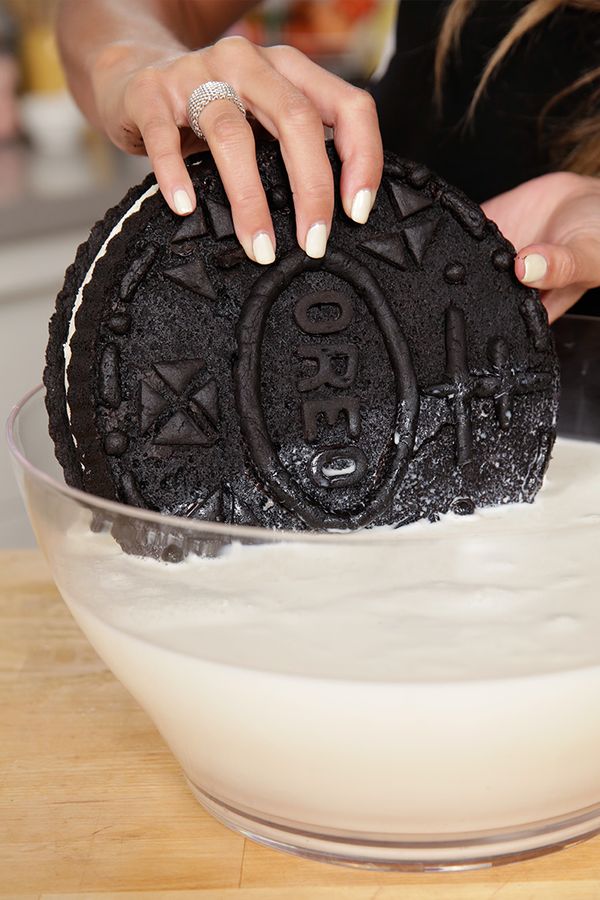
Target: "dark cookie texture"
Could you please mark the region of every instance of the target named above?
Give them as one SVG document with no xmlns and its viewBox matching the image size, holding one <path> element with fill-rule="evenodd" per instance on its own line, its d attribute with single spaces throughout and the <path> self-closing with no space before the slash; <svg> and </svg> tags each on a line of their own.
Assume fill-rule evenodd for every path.
<svg viewBox="0 0 600 900">
<path fill-rule="evenodd" d="M 368 225 L 357 226 L 344 214 L 339 195 L 326 257 L 313 261 L 296 246 L 292 197 L 277 144 L 268 142 L 259 149 L 259 164 L 277 235 L 277 260 L 266 268 L 248 261 L 235 238 L 230 210 L 212 158 L 205 153 L 188 162 L 199 205 L 186 220 L 171 214 L 150 177 L 96 225 L 69 271 L 51 323 L 45 377 L 51 431 L 68 483 L 98 495 L 177 516 L 290 529 L 345 530 L 384 524 L 397 526 L 452 510 L 462 516 L 481 506 L 532 500 L 540 486 L 554 440 L 558 395 L 558 367 L 545 313 L 536 292 L 519 284 L 512 273 L 514 250 L 476 205 L 421 166 L 387 155 L 382 183 Z M 154 551 L 172 559 L 178 548 L 160 545 Z M 330 160 L 339 185 L 339 162 L 330 146 Z"/>
</svg>

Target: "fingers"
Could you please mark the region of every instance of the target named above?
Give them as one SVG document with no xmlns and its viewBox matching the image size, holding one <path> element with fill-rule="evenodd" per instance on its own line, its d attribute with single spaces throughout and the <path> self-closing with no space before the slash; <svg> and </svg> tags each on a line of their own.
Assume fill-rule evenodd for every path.
<svg viewBox="0 0 600 900">
<path fill-rule="evenodd" d="M 179 130 L 167 116 L 156 113 L 140 128 L 146 150 L 163 196 L 173 211 L 180 215 L 192 213 L 196 206 L 195 192 L 182 157 Z"/>
<path fill-rule="evenodd" d="M 165 199 L 173 211 L 181 215 L 191 214 L 196 205 L 195 193 L 183 159 L 182 147 L 189 149 L 186 109 L 187 97 L 200 82 L 227 78 L 256 119 L 279 140 L 294 199 L 298 243 L 310 257 L 319 258 L 325 254 L 334 208 L 333 176 L 324 141 L 323 123 L 333 126 L 335 145 L 342 160 L 341 193 L 345 212 L 358 223 L 366 222 L 374 202 L 381 175 L 383 156 L 374 104 L 369 95 L 343 82 L 290 48 L 258 48 L 242 38 L 226 38 L 208 49 L 185 55 L 161 67 L 144 69 L 132 76 L 127 92 L 124 120 L 138 128 Z M 232 102 L 216 100 L 201 111 L 199 123 L 217 165 L 230 202 L 236 234 L 249 257 L 264 265 L 275 260 L 275 236 L 268 205 L 256 163 L 256 151 L 252 129 Z"/>
<path fill-rule="evenodd" d="M 225 38 L 203 53 L 203 59 L 216 80 L 225 72 L 245 105 L 262 125 L 279 140 L 294 199 L 298 243 L 308 255 L 317 258 L 324 256 L 333 212 L 333 177 L 324 142 L 323 125 L 318 111 L 307 97 L 269 64 L 256 47 L 244 38 Z M 253 134 L 247 122 L 231 101 L 213 101 L 200 113 L 199 122 L 214 157 L 230 202 L 237 235 L 248 255 L 258 262 L 269 263 L 275 259 L 275 235 L 263 186 L 258 172 Z"/>
<path fill-rule="evenodd" d="M 567 287 L 569 288 L 558 289 L 542 292 L 541 298 L 547 311 L 550 324 L 552 323 L 571 308 L 582 296 L 585 290 L 577 287 Z"/>
<path fill-rule="evenodd" d="M 175 123 L 172 110 L 160 87 L 158 79 L 149 73 L 144 73 L 130 87 L 127 102 L 132 106 L 131 119 L 136 122 L 142 137 L 145 149 L 154 171 L 161 191 L 170 208 L 179 215 L 187 215 L 196 208 L 196 198 L 189 174 L 182 157 L 180 133 Z"/>
<path fill-rule="evenodd" d="M 275 47 L 264 51 L 277 68 L 289 81 L 294 83 L 314 105 L 319 114 L 321 121 L 333 128 L 335 146 L 342 163 L 342 170 L 340 187 L 342 202 L 347 215 L 358 223 L 365 223 L 374 204 L 383 169 L 383 150 L 375 103 L 370 94 L 349 84 L 342 79 L 326 71 L 295 49 L 288 47 Z"/>
<path fill-rule="evenodd" d="M 220 68 L 237 73 L 234 80 L 244 102 L 263 126 L 279 140 L 294 197 L 298 243 L 308 255 L 317 258 L 324 255 L 331 224 L 334 202 L 333 178 L 323 139 L 323 123 L 333 126 L 335 145 L 342 160 L 341 193 L 345 212 L 357 222 L 365 223 L 374 203 L 383 165 L 383 154 L 374 102 L 368 94 L 353 87 L 322 69 L 299 52 L 287 47 L 260 49 L 238 38 L 228 38 L 215 45 L 212 58 Z"/>
<path fill-rule="evenodd" d="M 251 128 L 239 110 L 228 100 L 218 100 L 209 104 L 201 114 L 201 127 L 214 158 L 226 192 L 231 204 L 232 216 L 237 236 L 247 255 L 260 264 L 271 264 L 275 258 L 275 235 L 265 193 L 257 167 L 255 142 Z"/>
<path fill-rule="evenodd" d="M 275 237 L 265 195 L 257 169 L 254 139 L 251 128 L 237 108 L 230 101 L 220 100 L 210 104 L 201 114 L 203 131 L 220 173 L 226 193 L 230 199 L 235 230 L 238 238 L 248 256 L 261 264 L 274 262 Z M 182 216 L 191 213 L 196 205 L 196 198 L 189 174 L 183 159 L 181 134 L 177 123 L 184 126 L 186 98 L 200 80 L 209 80 L 208 74 L 199 69 L 198 60 L 189 60 L 178 76 L 184 84 L 166 94 L 158 73 L 146 71 L 133 80 L 129 88 L 128 103 L 132 120 L 136 121 L 163 196 L 173 211 Z"/>
<path fill-rule="evenodd" d="M 296 218 L 296 232 L 298 243 L 310 257 L 319 258 L 325 254 L 328 235 L 330 231 L 334 204 L 333 176 L 324 141 L 323 124 L 320 114 L 309 98 L 271 65 L 255 47 L 247 52 L 243 78 L 237 88 L 244 102 L 261 124 L 278 139 L 293 195 Z M 234 44 L 229 40 L 219 42 L 223 67 L 232 66 L 234 61 L 230 55 Z"/>
<path fill-rule="evenodd" d="M 269 105 L 277 117 L 274 123 L 294 199 L 296 218 L 296 234 L 298 243 L 311 258 L 320 258 L 324 256 L 331 227 L 334 204 L 334 189 L 332 169 L 326 152 L 322 122 L 313 104 L 300 92 L 292 86 L 281 86 Z"/>
<path fill-rule="evenodd" d="M 522 283 L 544 290 L 560 289 L 578 285 L 584 290 L 600 283 L 600 240 L 586 235 L 565 244 L 537 244 L 526 247 L 519 251 L 515 261 L 515 273 Z"/>
<path fill-rule="evenodd" d="M 566 244 L 537 244 L 522 248 L 515 260 L 515 273 L 522 283 L 540 289 L 542 293 L 542 300 L 547 309 L 550 323 L 554 321 L 580 299 L 587 289 L 600 284 L 600 240 L 588 235 L 579 236 Z"/>
</svg>

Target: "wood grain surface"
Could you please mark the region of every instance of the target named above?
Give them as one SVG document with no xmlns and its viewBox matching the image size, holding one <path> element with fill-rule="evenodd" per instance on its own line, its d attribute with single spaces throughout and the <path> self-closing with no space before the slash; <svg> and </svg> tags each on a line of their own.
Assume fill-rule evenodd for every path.
<svg viewBox="0 0 600 900">
<path fill-rule="evenodd" d="M 204 900 L 393 900 L 600 900 L 600 837 L 535 860 L 496 868 L 449 874 L 410 874 L 364 871 L 307 861 L 263 848 L 218 824 L 195 802 L 167 748 L 147 717 L 105 667 L 80 632 L 60 598 L 39 551 L 0 551 L 0 900 L 108 900 Z"/>
</svg>

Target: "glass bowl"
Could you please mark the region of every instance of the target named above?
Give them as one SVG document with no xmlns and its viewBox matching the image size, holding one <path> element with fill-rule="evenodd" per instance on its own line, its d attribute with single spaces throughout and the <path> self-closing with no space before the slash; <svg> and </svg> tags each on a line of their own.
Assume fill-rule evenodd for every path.
<svg viewBox="0 0 600 900">
<path fill-rule="evenodd" d="M 355 866 L 426 870 L 482 867 L 532 856 L 581 840 L 600 830 L 600 611 L 580 643 L 578 615 L 570 607 L 581 574 L 590 581 L 600 573 L 597 553 L 588 562 L 564 550 L 575 529 L 600 539 L 600 484 L 589 486 L 589 515 L 547 523 L 545 501 L 511 511 L 508 532 L 496 510 L 393 530 L 381 529 L 349 535 L 311 535 L 175 519 L 111 502 L 66 487 L 49 438 L 42 389 L 38 387 L 15 407 L 8 422 L 8 438 L 18 479 L 35 533 L 66 603 L 97 652 L 151 717 L 180 764 L 195 796 L 219 821 L 255 840 L 295 854 Z M 569 434 L 600 442 L 598 350 L 600 322 L 562 322 L 556 333 L 569 377 L 561 420 Z M 123 552 L 127 537 L 142 540 L 160 559 Z M 519 535 L 534 515 L 535 551 Z M 564 584 L 562 592 L 545 601 L 543 584 Z M 541 633 L 551 651 L 536 663 Z M 429 559 L 428 594 L 423 593 L 423 568 Z M 489 572 L 489 584 L 476 581 Z"/>
</svg>

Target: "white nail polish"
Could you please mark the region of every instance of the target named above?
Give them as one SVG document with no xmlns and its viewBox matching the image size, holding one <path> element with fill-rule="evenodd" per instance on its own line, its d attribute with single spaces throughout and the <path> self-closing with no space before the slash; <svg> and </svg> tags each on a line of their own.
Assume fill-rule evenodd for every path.
<svg viewBox="0 0 600 900">
<path fill-rule="evenodd" d="M 312 225 L 307 231 L 305 247 L 305 253 L 312 258 L 322 258 L 325 254 L 327 242 L 327 229 L 325 223 L 320 222 Z"/>
<path fill-rule="evenodd" d="M 265 232 L 261 232 L 254 237 L 252 246 L 253 250 L 253 254 L 256 262 L 263 265 L 267 265 L 273 263 L 275 259 L 275 254 L 272 242 L 270 236 Z"/>
<path fill-rule="evenodd" d="M 177 189 L 173 195 L 173 201 L 177 214 L 184 215 L 191 213 L 193 209 L 192 202 L 187 192 L 183 189 Z"/>
<path fill-rule="evenodd" d="M 521 281 L 527 284 L 534 283 L 543 279 L 547 272 L 548 266 L 547 260 L 541 254 L 533 253 L 524 257 L 524 261 L 525 271 Z"/>
<path fill-rule="evenodd" d="M 352 202 L 350 218 L 357 223 L 362 224 L 367 222 L 373 203 L 373 195 L 370 189 L 361 189 L 356 193 Z"/>
</svg>

